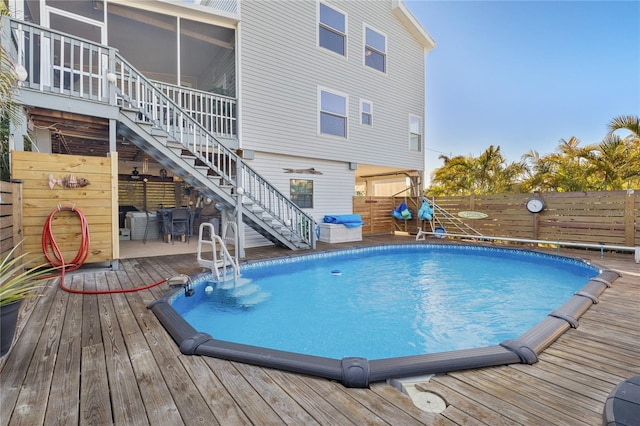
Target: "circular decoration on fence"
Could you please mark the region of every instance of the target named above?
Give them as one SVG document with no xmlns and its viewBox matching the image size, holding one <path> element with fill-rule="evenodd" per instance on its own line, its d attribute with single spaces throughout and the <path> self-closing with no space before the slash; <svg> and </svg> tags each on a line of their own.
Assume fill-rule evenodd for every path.
<svg viewBox="0 0 640 426">
<path fill-rule="evenodd" d="M 544 201 L 540 198 L 535 197 L 530 199 L 526 202 L 526 207 L 529 212 L 534 213 L 538 213 L 542 211 L 545 207 L 545 205 Z"/>
</svg>

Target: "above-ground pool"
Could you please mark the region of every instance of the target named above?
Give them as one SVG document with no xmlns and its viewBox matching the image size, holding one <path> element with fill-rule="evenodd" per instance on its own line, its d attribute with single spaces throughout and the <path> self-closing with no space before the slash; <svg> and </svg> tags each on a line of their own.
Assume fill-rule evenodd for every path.
<svg viewBox="0 0 640 426">
<path fill-rule="evenodd" d="M 211 283 L 212 273 L 193 276 L 192 296 L 178 289 L 149 305 L 185 354 L 207 355 L 339 380 L 348 387 L 365 387 L 373 381 L 503 364 L 537 362 L 537 355 L 568 328 L 577 326 L 577 320 L 619 274 L 612 271 L 602 271 L 580 260 L 528 251 L 488 247 L 434 244 L 412 244 L 366 247 L 246 263 L 241 266 L 242 277 L 222 283 Z"/>
</svg>

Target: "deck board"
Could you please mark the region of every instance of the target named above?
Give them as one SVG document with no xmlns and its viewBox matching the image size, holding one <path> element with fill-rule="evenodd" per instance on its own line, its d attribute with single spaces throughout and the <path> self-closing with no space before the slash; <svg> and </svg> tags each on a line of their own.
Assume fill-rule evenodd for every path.
<svg viewBox="0 0 640 426">
<path fill-rule="evenodd" d="M 120 323 L 124 320 L 124 316 L 118 315 L 129 308 L 124 295 L 116 294 L 109 298 L 103 297 L 104 303 L 100 303 L 101 313 L 101 321 L 103 325 L 103 341 L 107 366 L 108 378 L 113 410 L 113 420 L 115 424 L 149 424 L 141 393 L 137 383 L 135 375 Z M 105 274 L 106 279 L 109 289 L 118 289 L 122 288 L 115 274 Z"/>
<path fill-rule="evenodd" d="M 112 420 L 112 405 L 106 402 L 110 399 L 105 356 L 104 347 L 102 343 L 82 347 L 82 363 L 83 367 L 81 387 L 75 389 L 76 393 L 81 388 L 83 391 L 82 399 L 77 393 L 71 395 L 77 398 L 76 403 L 80 400 L 80 422 L 68 417 L 66 418 L 56 418 L 56 415 L 64 414 L 68 411 L 55 410 L 51 410 L 51 418 L 45 423 L 50 424 L 57 422 L 61 424 L 109 424 Z M 69 406 L 61 409 L 67 409 L 70 414 L 77 414 Z"/>
<path fill-rule="evenodd" d="M 640 265 L 633 263 L 633 255 L 607 254 L 603 260 L 594 252 L 579 251 L 579 257 L 587 257 L 605 267 L 620 271 L 621 276 L 580 319 L 578 328 L 569 330 L 541 354 L 537 364 L 503 366 L 438 375 L 418 386 L 447 400 L 447 409 L 440 415 L 419 410 L 408 397 L 386 383 L 372 383 L 369 389 L 347 389 L 336 381 L 205 357 L 183 355 L 146 305 L 167 292 L 168 284 L 137 292 L 103 295 L 70 294 L 59 289 L 54 279 L 41 297 L 25 302 L 20 317 L 17 340 L 9 354 L 0 360 L 0 425 L 76 424 L 155 425 L 203 424 L 208 425 L 292 424 L 350 425 L 496 425 L 533 424 L 600 425 L 605 400 L 617 383 L 640 373 Z M 193 254 L 120 260 L 118 271 L 98 269 L 74 272 L 66 277 L 66 284 L 77 289 L 132 289 L 180 274 L 190 274 L 201 270 Z M 271 247 L 246 250 L 251 260 L 294 254 L 286 249 Z M 367 236 L 363 244 L 413 241 L 411 237 Z M 347 243 L 318 247 L 323 250 L 359 245 Z"/>
<path fill-rule="evenodd" d="M 79 394 L 81 369 L 82 365 L 90 366 L 84 363 L 84 350 L 81 343 L 83 318 L 83 299 L 69 295 L 66 302 L 64 320 L 62 328 L 61 339 L 51 385 L 50 393 L 59 396 L 48 402 L 43 400 L 43 405 L 46 409 L 45 416 L 45 423 L 54 423 L 58 421 L 62 424 L 77 424 L 79 415 L 77 406 L 80 400 Z M 92 368 L 90 368 L 82 374 L 89 375 Z M 101 370 L 95 369 L 94 371 L 100 374 Z M 102 370 L 106 375 L 106 368 Z M 101 398 L 102 403 L 104 406 L 104 399 Z M 102 397 L 108 397 L 108 393 Z M 95 397 L 88 400 L 96 400 Z"/>
</svg>

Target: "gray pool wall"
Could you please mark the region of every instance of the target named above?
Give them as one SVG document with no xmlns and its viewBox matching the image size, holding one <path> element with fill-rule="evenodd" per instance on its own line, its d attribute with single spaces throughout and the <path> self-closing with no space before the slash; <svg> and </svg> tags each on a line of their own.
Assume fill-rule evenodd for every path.
<svg viewBox="0 0 640 426">
<path fill-rule="evenodd" d="M 570 328 L 578 328 L 579 319 L 593 304 L 598 303 L 600 295 L 620 276 L 616 271 L 600 269 L 599 275 L 593 278 L 564 304 L 552 312 L 538 324 L 515 339 L 505 340 L 498 345 L 478 348 L 373 360 L 357 357 L 338 359 L 289 352 L 218 340 L 206 333 L 198 332 L 171 306 L 171 300 L 184 289 L 177 288 L 148 305 L 179 347 L 182 354 L 207 356 L 320 377 L 338 381 L 347 387 L 366 388 L 370 383 L 389 379 L 441 373 L 477 368 L 514 364 L 535 364 L 539 354 Z M 212 273 L 200 273 L 192 277 L 194 282 L 212 281 Z M 518 253 L 523 250 L 501 249 Z M 564 259 L 569 258 L 553 255 L 544 255 Z M 403 246 L 384 246 L 388 248 Z"/>
</svg>

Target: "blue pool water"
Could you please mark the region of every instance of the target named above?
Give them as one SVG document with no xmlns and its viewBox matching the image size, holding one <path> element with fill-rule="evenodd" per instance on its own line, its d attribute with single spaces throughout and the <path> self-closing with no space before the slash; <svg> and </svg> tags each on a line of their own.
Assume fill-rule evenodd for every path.
<svg viewBox="0 0 640 426">
<path fill-rule="evenodd" d="M 243 266 L 240 281 L 217 284 L 206 282 L 195 284 L 196 296 L 186 297 L 181 293 L 172 300 L 172 305 L 196 330 L 207 333 L 217 339 L 263 347 L 339 359 L 352 356 L 375 359 L 422 354 L 495 345 L 505 340 L 515 338 L 534 326 L 566 301 L 598 273 L 597 269 L 576 260 L 530 252 L 493 248 L 437 245 L 407 245 L 364 248 L 261 262 Z M 204 291 L 209 284 L 214 291 Z"/>
</svg>

